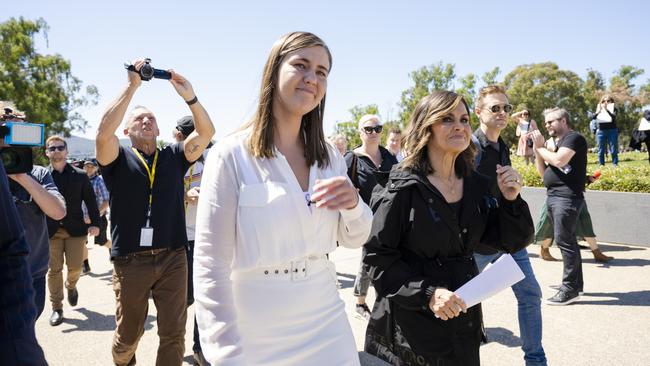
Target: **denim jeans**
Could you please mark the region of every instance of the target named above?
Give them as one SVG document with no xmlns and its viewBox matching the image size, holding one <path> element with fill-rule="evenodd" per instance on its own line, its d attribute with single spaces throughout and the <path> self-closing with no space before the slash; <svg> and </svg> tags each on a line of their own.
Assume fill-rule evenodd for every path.
<svg viewBox="0 0 650 366">
<path fill-rule="evenodd" d="M 548 216 L 554 229 L 554 236 L 556 244 L 561 251 L 563 262 L 563 272 L 561 290 L 573 293 L 583 291 L 583 280 L 582 263 L 580 251 L 576 238 L 576 230 L 578 215 L 584 203 L 584 198 L 569 198 L 553 196 L 549 196 L 547 199 Z"/>
<path fill-rule="evenodd" d="M 517 299 L 518 305 L 518 318 L 524 356 L 526 366 L 548 365 L 542 343 L 541 289 L 536 279 L 529 259 L 527 250 L 525 248 L 511 255 L 524 274 L 525 278 L 511 287 Z M 480 272 L 491 262 L 501 256 L 504 252 L 499 252 L 491 255 L 484 255 L 475 253 L 474 256 Z"/>
<path fill-rule="evenodd" d="M 608 145 L 612 158 L 612 163 L 617 166 L 618 162 L 618 131 L 617 127 L 612 129 L 599 129 L 596 135 L 598 144 L 598 157 L 600 166 L 605 164 L 605 149 Z"/>
</svg>

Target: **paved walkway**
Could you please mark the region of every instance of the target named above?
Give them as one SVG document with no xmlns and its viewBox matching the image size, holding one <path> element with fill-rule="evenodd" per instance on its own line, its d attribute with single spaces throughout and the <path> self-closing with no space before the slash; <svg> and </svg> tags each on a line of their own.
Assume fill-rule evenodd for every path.
<svg viewBox="0 0 650 366">
<path fill-rule="evenodd" d="M 650 364 L 650 248 L 601 244 L 603 251 L 616 257 L 609 265 L 596 264 L 589 251 L 582 251 L 586 293 L 578 303 L 564 307 L 543 306 L 544 344 L 550 365 L 592 366 L 597 365 L 633 366 Z M 49 304 L 36 325 L 36 332 L 50 365 L 111 365 L 110 349 L 114 327 L 114 302 L 111 284 L 111 269 L 106 248 L 93 247 L 89 249 L 92 273 L 81 278 L 78 285 L 80 295 L 78 306 L 72 308 L 64 301 L 64 323 L 57 327 L 48 326 Z M 511 291 L 507 290 L 483 303 L 485 324 L 491 342 L 481 348 L 482 365 L 523 365 L 516 311 L 516 301 Z M 346 302 L 350 320 L 359 350 L 363 349 L 365 321 L 353 315 L 352 285 L 359 261 L 360 250 L 338 249 L 331 257 L 336 264 L 342 286 L 341 295 Z M 545 297 L 551 297 L 555 292 L 547 287 L 560 282 L 562 266 L 560 262 L 545 262 L 537 257 L 539 246 L 530 246 L 531 260 Z M 154 365 L 158 341 L 156 332 L 155 309 L 151 301 L 149 315 L 146 320 L 145 333 L 137 349 L 138 365 Z M 192 324 L 193 308 L 189 309 L 187 326 L 185 366 L 191 364 Z M 553 256 L 560 257 L 559 250 L 552 248 Z"/>
</svg>

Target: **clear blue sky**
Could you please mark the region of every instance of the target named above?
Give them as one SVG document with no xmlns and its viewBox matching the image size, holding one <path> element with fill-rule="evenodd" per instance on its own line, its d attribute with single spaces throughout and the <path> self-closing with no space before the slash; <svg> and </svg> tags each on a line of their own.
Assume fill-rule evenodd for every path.
<svg viewBox="0 0 650 366">
<path fill-rule="evenodd" d="M 254 111 L 263 64 L 274 41 L 282 35 L 293 30 L 308 30 L 322 37 L 333 52 L 333 68 L 329 80 L 324 130 L 329 134 L 337 121 L 348 120 L 351 106 L 377 103 L 384 118 L 396 118 L 401 92 L 410 86 L 409 72 L 421 66 L 439 62 L 454 63 L 459 77 L 471 72 L 479 75 L 499 65 L 502 77 L 519 64 L 552 61 L 583 76 L 589 68 L 601 71 L 608 77 L 622 65 L 629 64 L 647 70 L 638 82 L 645 82 L 650 76 L 650 5 L 644 1 L 457 1 L 310 1 L 261 0 L 257 1 L 46 1 L 25 0 L 4 2 L 0 21 L 19 16 L 31 19 L 43 17 L 50 26 L 49 44 L 38 42 L 38 52 L 57 53 L 71 61 L 73 73 L 87 84 L 97 85 L 101 96 L 98 106 L 81 111 L 91 125 L 84 135 L 92 136 L 104 109 L 124 86 L 126 78 L 123 62 L 141 56 L 152 58 L 154 67 L 173 68 L 190 79 L 199 98 L 210 114 L 217 129 L 216 137 L 221 138 L 241 125 Z M 190 112 L 167 81 L 154 80 L 143 85 L 131 103 L 147 105 L 158 117 L 162 138 L 169 141 L 175 121 Z"/>
</svg>

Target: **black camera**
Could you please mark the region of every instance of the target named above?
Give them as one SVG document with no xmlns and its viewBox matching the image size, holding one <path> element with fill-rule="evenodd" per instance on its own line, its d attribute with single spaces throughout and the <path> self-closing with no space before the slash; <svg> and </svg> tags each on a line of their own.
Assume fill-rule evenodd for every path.
<svg viewBox="0 0 650 366">
<path fill-rule="evenodd" d="M 149 58 L 145 58 L 145 64 L 140 68 L 139 72 L 136 70 L 134 65 L 125 63 L 124 65 L 127 70 L 138 73 L 140 76 L 141 80 L 145 81 L 149 81 L 153 78 L 163 79 L 167 79 L 167 80 L 171 79 L 171 73 L 165 70 L 153 68 L 150 63 L 151 59 Z"/>
<path fill-rule="evenodd" d="M 40 124 L 27 123 L 14 121 L 24 119 L 24 116 L 15 115 L 10 108 L 5 108 L 4 114 L 0 116 L 0 139 L 4 141 L 4 145 L 0 147 L 0 158 L 7 174 L 14 174 L 31 172 L 33 165 L 32 147 L 42 146 L 44 138 L 44 125 Z"/>
</svg>

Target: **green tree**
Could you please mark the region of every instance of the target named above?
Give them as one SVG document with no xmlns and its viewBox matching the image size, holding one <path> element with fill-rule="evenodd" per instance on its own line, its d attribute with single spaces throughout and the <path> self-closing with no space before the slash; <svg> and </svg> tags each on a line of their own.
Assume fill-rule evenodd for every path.
<svg viewBox="0 0 650 366">
<path fill-rule="evenodd" d="M 498 84 L 497 77 L 500 73 L 500 67 L 496 67 L 491 70 L 483 74 L 481 78 L 485 86 L 486 85 L 493 85 Z"/>
<path fill-rule="evenodd" d="M 574 72 L 560 69 L 555 63 L 547 62 L 535 64 L 520 65 L 506 75 L 504 81 L 510 100 L 517 110 L 527 108 L 540 127 L 543 120 L 542 111 L 555 106 L 564 108 L 570 113 L 572 128 L 585 135 L 589 131 L 588 108 L 582 93 L 584 81 Z M 515 127 L 513 123 L 502 132 L 502 136 L 507 143 L 516 145 Z"/>
<path fill-rule="evenodd" d="M 476 98 L 476 94 L 477 78 L 475 74 L 471 73 L 459 79 L 460 86 L 454 91 L 463 96 L 466 102 L 472 107 Z M 473 129 L 478 127 L 478 118 L 474 112 L 470 110 L 470 121 Z"/>
<path fill-rule="evenodd" d="M 407 124 L 410 118 L 412 112 L 420 99 L 435 90 L 450 90 L 454 83 L 456 77 L 454 64 L 444 64 L 441 62 L 428 66 L 424 66 L 410 73 L 409 76 L 412 80 L 414 85 L 408 89 L 402 92 L 400 106 L 400 120 L 403 125 Z"/>
<path fill-rule="evenodd" d="M 77 129 L 82 130 L 87 127 L 87 121 L 77 112 L 80 107 L 97 104 L 98 94 L 97 87 L 90 85 L 84 88 L 82 82 L 71 73 L 71 64 L 60 55 L 45 55 L 35 51 L 35 36 L 41 36 L 47 41 L 48 24 L 41 18 L 34 21 L 21 18 L 12 18 L 0 25 L 0 100 L 12 100 L 18 109 L 24 111 L 29 121 L 46 124 L 46 136 L 59 133 L 69 136 L 71 131 Z"/>
</svg>

